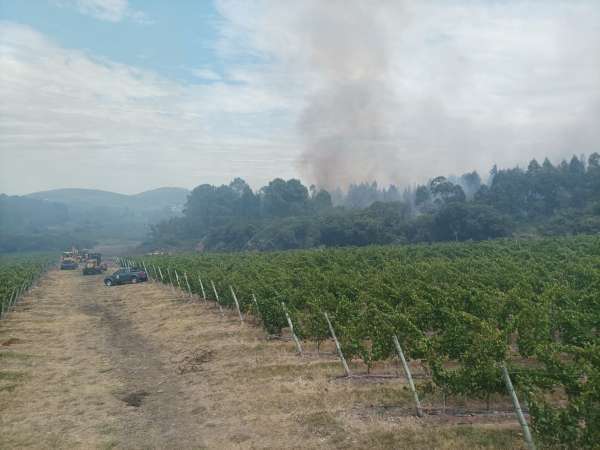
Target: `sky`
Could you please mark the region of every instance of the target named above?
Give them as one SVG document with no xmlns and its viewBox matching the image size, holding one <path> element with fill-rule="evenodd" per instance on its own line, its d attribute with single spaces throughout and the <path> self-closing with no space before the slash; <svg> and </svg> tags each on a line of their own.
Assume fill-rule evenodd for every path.
<svg viewBox="0 0 600 450">
<path fill-rule="evenodd" d="M 131 194 L 162 186 L 193 187 L 203 183 L 222 184 L 241 176 L 257 189 L 275 177 L 292 178 L 330 188 L 364 180 L 405 186 L 435 177 L 476 170 L 485 175 L 494 163 L 501 167 L 525 166 L 531 158 L 559 160 L 600 150 L 600 2 L 593 0 L 546 1 L 474 0 L 327 0 L 0 0 L 0 192 L 16 195 L 42 190 L 69 187 L 102 189 Z"/>
</svg>

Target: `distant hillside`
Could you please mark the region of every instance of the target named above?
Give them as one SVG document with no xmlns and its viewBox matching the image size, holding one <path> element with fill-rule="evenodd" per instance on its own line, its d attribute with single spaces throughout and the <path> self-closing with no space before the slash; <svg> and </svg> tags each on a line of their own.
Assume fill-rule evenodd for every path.
<svg viewBox="0 0 600 450">
<path fill-rule="evenodd" d="M 126 204 L 128 200 L 128 196 L 123 194 L 99 190 L 87 189 L 75 189 L 67 188 L 65 189 L 59 189 L 37 192 L 29 194 L 26 197 L 67 204 L 86 204 L 90 206 L 96 206 L 117 205 Z"/>
<path fill-rule="evenodd" d="M 181 214 L 187 198 L 188 190 L 181 188 L 166 187 L 152 190 L 133 195 L 127 195 L 99 190 L 87 189 L 59 189 L 33 193 L 25 196 L 12 196 L 0 195 L 0 252 L 32 250 L 54 250 L 73 245 L 82 245 L 89 246 L 93 243 L 112 241 L 140 241 L 145 238 L 151 225 Z"/>
<path fill-rule="evenodd" d="M 155 202 L 168 204 L 185 203 L 189 192 L 187 189 L 175 187 L 163 187 L 143 192 L 132 196 L 130 196 L 138 200 L 142 200 L 148 202 Z"/>
<path fill-rule="evenodd" d="M 44 227 L 61 225 L 68 221 L 68 209 L 64 204 L 32 198 L 13 196 L 8 196 L 4 194 L 0 194 L 0 230 L 7 232 L 13 232 L 26 229 L 44 228 Z"/>
<path fill-rule="evenodd" d="M 133 195 L 127 195 L 107 191 L 88 189 L 60 189 L 38 192 L 27 195 L 27 197 L 53 202 L 62 203 L 68 206 L 72 206 L 89 208 L 94 207 L 123 208 L 129 208 L 135 210 L 147 209 L 158 210 L 185 204 L 189 191 L 183 188 L 165 187 L 147 191 Z"/>
</svg>

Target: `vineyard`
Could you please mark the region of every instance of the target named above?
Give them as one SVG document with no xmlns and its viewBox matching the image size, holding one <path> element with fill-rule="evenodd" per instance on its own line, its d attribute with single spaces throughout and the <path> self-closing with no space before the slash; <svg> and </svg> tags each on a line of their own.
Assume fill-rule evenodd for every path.
<svg viewBox="0 0 600 450">
<path fill-rule="evenodd" d="M 0 258 L 0 318 L 4 317 L 20 298 L 50 266 L 56 262 L 56 256 L 45 254 L 32 254 L 34 255 L 8 256 L 4 256 Z"/>
<path fill-rule="evenodd" d="M 368 374 L 378 361 L 385 361 L 400 353 L 419 363 L 426 375 L 417 385 L 418 395 L 435 388 L 446 396 L 459 395 L 477 398 L 506 394 L 508 373 L 521 399 L 527 406 L 536 441 L 550 447 L 594 448 L 600 440 L 600 236 L 579 237 L 522 241 L 508 240 L 470 243 L 259 253 L 154 256 L 130 262 L 144 266 L 154 279 L 218 302 L 219 307 L 240 308 L 240 318 L 249 313 L 258 319 L 269 335 L 277 335 L 285 328 L 290 328 L 298 339 L 298 350 L 302 353 L 302 343 L 312 342 L 317 349 L 335 333 L 340 345 L 340 354 L 350 361 L 362 361 Z"/>
</svg>

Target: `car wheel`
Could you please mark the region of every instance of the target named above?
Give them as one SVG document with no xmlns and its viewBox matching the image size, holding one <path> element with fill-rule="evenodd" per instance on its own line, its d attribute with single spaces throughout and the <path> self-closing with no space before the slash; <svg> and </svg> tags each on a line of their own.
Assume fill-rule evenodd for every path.
<svg viewBox="0 0 600 450">
<path fill-rule="evenodd" d="M 105 285 L 110 287 L 110 286 L 114 285 L 113 284 L 112 280 L 108 279 L 110 280 L 105 280 Z"/>
<path fill-rule="evenodd" d="M 132 283 L 134 284 L 138 282 L 137 278 L 136 277 L 132 277 L 131 282 Z"/>
</svg>

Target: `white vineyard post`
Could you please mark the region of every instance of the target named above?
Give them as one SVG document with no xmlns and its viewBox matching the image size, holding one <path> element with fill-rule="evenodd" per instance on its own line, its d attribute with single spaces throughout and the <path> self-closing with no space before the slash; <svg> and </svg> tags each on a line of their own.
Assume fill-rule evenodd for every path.
<svg viewBox="0 0 600 450">
<path fill-rule="evenodd" d="M 294 330 L 293 324 L 290 317 L 284 302 L 282 300 L 281 304 L 286 317 L 286 319 L 288 323 L 292 337 L 296 345 L 297 350 L 300 356 L 302 356 L 303 352 L 301 344 Z"/>
<path fill-rule="evenodd" d="M 22 294 L 22 284 L 21 286 L 17 288 L 17 291 L 13 299 L 11 310 L 12 309 L 13 312 L 15 309 L 15 307 L 19 299 Z"/>
<path fill-rule="evenodd" d="M 160 266 L 158 268 L 158 272 L 160 276 L 161 280 L 161 282 L 165 283 L 164 282 L 164 279 Z"/>
<path fill-rule="evenodd" d="M 19 301 L 23 291 L 23 284 L 21 284 L 17 290 L 17 292 L 13 300 L 12 307 L 12 311 L 14 311 L 17 303 Z"/>
<path fill-rule="evenodd" d="M 192 299 L 193 295 L 192 296 L 192 292 L 188 279 L 187 274 L 188 273 L 184 272 L 184 277 L 187 287 L 189 294 L 190 299 Z"/>
<path fill-rule="evenodd" d="M 512 401 L 519 423 L 520 423 L 527 446 L 531 450 L 537 450 L 535 445 L 528 425 L 523 414 L 519 401 L 510 378 L 506 365 L 506 363 L 502 363 L 501 369 L 502 371 L 502 376 L 507 389 L 511 397 Z"/>
<path fill-rule="evenodd" d="M 171 287 L 173 290 L 173 295 L 177 295 L 177 290 L 175 287 L 175 269 L 173 269 L 173 277 L 169 271 L 169 277 L 171 281 Z"/>
<path fill-rule="evenodd" d="M 150 282 L 151 280 L 152 282 L 151 275 L 150 273 L 149 273 L 143 260 L 142 261 L 142 265 L 147 276 Z"/>
<path fill-rule="evenodd" d="M 176 270 L 177 269 L 174 269 L 175 277 L 176 275 L 176 279 L 178 286 L 180 292 L 182 290 L 181 288 L 180 279 Z M 178 291 L 178 296 L 179 294 L 179 293 Z"/>
<path fill-rule="evenodd" d="M 202 297 L 205 303 L 207 300 L 204 287 L 200 276 L 198 274 L 198 279 L 200 284 L 202 295 Z"/>
<path fill-rule="evenodd" d="M 346 376 L 350 377 L 351 373 L 345 358 L 342 352 L 341 347 L 339 343 L 335 334 L 334 329 L 329 318 L 327 313 L 324 311 L 324 315 L 328 324 L 329 329 L 337 349 L 338 355 L 342 363 Z"/>
<path fill-rule="evenodd" d="M 170 269 L 171 268 L 167 267 L 167 272 L 169 280 L 169 281 L 171 288 L 173 294 L 176 295 L 176 294 L 170 271 Z"/>
<path fill-rule="evenodd" d="M 218 305 L 221 316 L 224 316 L 224 313 L 222 307 L 220 303 L 219 298 L 214 282 L 211 280 L 210 282 L 212 286 L 216 301 L 217 305 Z"/>
<path fill-rule="evenodd" d="M 19 291 L 19 295 L 16 300 L 15 303 L 16 306 L 17 301 L 21 301 L 24 294 L 25 294 L 26 290 L 26 282 L 23 282 L 21 286 Z M 14 311 L 14 308 L 13 309 Z"/>
<path fill-rule="evenodd" d="M 257 317 L 258 315 L 259 320 L 263 320 L 262 319 L 259 306 L 257 300 L 257 299 L 254 293 L 252 293 L 252 298 L 254 303 L 256 307 L 257 313 Z"/>
<path fill-rule="evenodd" d="M 243 318 L 238 300 L 234 290 L 232 286 L 230 284 L 230 290 L 236 305 L 237 310 L 239 315 L 240 321 L 242 322 L 244 321 Z"/>
<path fill-rule="evenodd" d="M 415 387 L 411 373 L 398 339 L 396 335 L 393 335 L 393 340 L 396 350 L 401 361 L 410 388 L 415 402 L 416 410 L 418 417 L 423 417 L 423 413 L 421 405 L 419 399 L 418 394 Z"/>
<path fill-rule="evenodd" d="M 12 292 L 10 298 L 9 296 L 9 301 L 7 306 L 6 309 L 6 313 L 8 313 L 9 312 L 13 302 L 16 297 L 16 292 L 17 288 L 15 287 Z"/>
<path fill-rule="evenodd" d="M 22 291 L 22 285 L 18 287 L 12 302 L 12 309 L 14 312 L 14 308 L 21 295 Z"/>
</svg>

